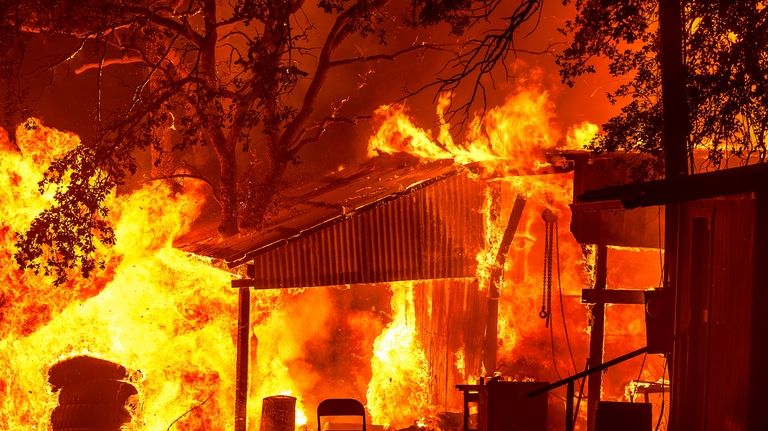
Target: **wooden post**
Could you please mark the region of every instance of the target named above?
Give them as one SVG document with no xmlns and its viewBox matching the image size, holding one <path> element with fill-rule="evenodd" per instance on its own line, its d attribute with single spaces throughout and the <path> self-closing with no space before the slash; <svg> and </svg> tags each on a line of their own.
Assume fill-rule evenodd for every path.
<svg viewBox="0 0 768 431">
<path fill-rule="evenodd" d="M 565 431 L 574 431 L 574 396 L 575 390 L 573 381 L 568 381 L 566 390 L 566 394 Z"/>
<path fill-rule="evenodd" d="M 592 311 L 592 318 L 590 335 L 589 358 L 589 367 L 593 368 L 601 365 L 603 359 L 604 329 L 605 323 L 604 316 L 605 305 L 602 303 L 593 304 Z M 588 380 L 587 431 L 593 431 L 595 428 L 595 415 L 597 403 L 600 399 L 601 389 L 601 373 L 596 373 L 589 375 Z M 602 290 L 606 289 L 607 270 L 607 246 L 604 244 L 598 244 L 595 262 L 595 290 Z"/>
<path fill-rule="evenodd" d="M 670 179 L 688 174 L 686 154 L 692 159 L 692 152 L 687 151 L 690 128 L 686 89 L 686 67 L 683 60 L 683 31 L 684 27 L 681 0 L 659 0 L 659 59 L 661 75 L 663 117 L 663 129 L 662 142 L 665 160 L 665 178 Z M 678 304 L 676 280 L 676 272 L 679 241 L 679 232 L 681 204 L 674 203 L 665 206 L 664 261 L 664 287 L 673 289 L 675 309 L 677 315 Z M 673 365 L 679 345 L 676 341 L 673 345 L 673 356 L 669 361 L 671 382 L 670 411 L 674 413 L 676 392 L 682 389 L 675 382 L 675 378 Z M 669 430 L 677 428 L 673 413 L 670 417 Z M 678 333 L 676 322 L 673 337 Z"/>
<path fill-rule="evenodd" d="M 690 129 L 686 90 L 686 69 L 683 59 L 682 33 L 683 27 L 681 5 L 680 0 L 659 0 L 659 36 L 660 40 L 659 57 L 661 74 L 663 117 L 663 129 L 662 142 L 665 160 L 665 178 L 670 179 L 688 174 L 686 155 L 691 154 L 687 150 Z M 674 287 L 680 212 L 680 204 L 674 203 L 665 206 L 664 285 Z"/>
<path fill-rule="evenodd" d="M 768 350 L 768 337 L 764 337 L 768 330 L 768 321 L 765 317 L 765 310 L 768 305 L 768 275 L 765 270 L 765 266 L 768 262 L 768 226 L 765 222 L 768 218 L 768 191 L 764 185 L 756 194 L 756 203 L 754 221 L 754 245 L 752 290 L 751 331 L 752 335 L 750 341 L 750 379 L 748 399 L 748 415 L 746 428 L 751 430 L 768 429 L 768 417 L 765 413 L 765 386 L 768 381 L 768 367 L 764 367 L 765 355 Z"/>
<path fill-rule="evenodd" d="M 497 348 L 498 340 L 498 306 L 500 293 L 498 284 L 503 275 L 504 264 L 522 215 L 527 200 L 522 195 L 518 194 L 515 200 L 513 208 L 511 212 L 489 276 L 488 301 L 488 311 L 486 323 L 486 331 L 483 361 L 486 373 L 490 376 L 496 369 Z"/>
<path fill-rule="evenodd" d="M 295 431 L 295 408 L 296 398 L 289 396 L 284 396 L 280 395 L 276 396 L 267 397 L 263 399 L 260 431 Z"/>
<path fill-rule="evenodd" d="M 238 316 L 237 339 L 236 374 L 235 413 L 235 431 L 246 431 L 247 427 L 247 405 L 248 383 L 249 346 L 250 312 L 250 288 L 244 287 L 238 289 Z"/>
</svg>

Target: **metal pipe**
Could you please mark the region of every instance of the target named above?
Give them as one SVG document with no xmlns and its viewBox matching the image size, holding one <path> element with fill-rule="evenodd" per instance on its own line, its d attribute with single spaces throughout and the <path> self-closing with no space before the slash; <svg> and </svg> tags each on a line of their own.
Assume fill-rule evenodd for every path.
<svg viewBox="0 0 768 431">
<path fill-rule="evenodd" d="M 603 363 L 596 367 L 575 374 L 569 377 L 560 380 L 532 391 L 528 395 L 528 397 L 534 397 L 545 393 L 562 386 L 570 382 L 573 382 L 586 376 L 599 372 L 630 359 L 631 359 L 647 352 L 647 347 L 643 347 L 639 349 L 620 356 Z"/>
</svg>

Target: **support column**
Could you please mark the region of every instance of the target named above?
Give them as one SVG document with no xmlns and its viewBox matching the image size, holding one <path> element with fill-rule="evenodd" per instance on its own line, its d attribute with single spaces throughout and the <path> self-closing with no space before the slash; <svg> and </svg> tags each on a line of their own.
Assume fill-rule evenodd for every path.
<svg viewBox="0 0 768 431">
<path fill-rule="evenodd" d="M 686 89 L 686 77 L 687 73 L 683 48 L 685 25 L 683 17 L 683 3 L 679 0 L 659 0 L 659 63 L 661 75 L 663 123 L 662 145 L 664 150 L 665 178 L 671 179 L 688 174 L 688 164 L 693 165 L 693 152 L 688 150 L 688 141 L 690 133 L 690 124 L 688 103 Z M 681 204 L 674 203 L 665 205 L 664 286 L 673 290 L 676 316 L 681 306 L 678 291 L 676 276 L 681 209 Z M 679 429 L 676 419 L 676 406 L 678 395 L 684 387 L 678 384 L 676 368 L 672 364 L 686 356 L 685 347 L 678 342 L 674 341 L 672 357 L 667 359 L 670 369 L 671 393 L 669 406 L 670 418 L 668 429 L 673 430 Z M 674 337 L 679 336 L 677 317 L 675 317 Z"/>
<path fill-rule="evenodd" d="M 602 303 L 595 303 L 592 308 L 592 321 L 590 334 L 589 365 L 590 369 L 602 365 L 603 355 L 605 316 L 605 305 Z M 595 415 L 597 403 L 600 399 L 602 373 L 598 372 L 588 376 L 588 407 L 587 411 L 588 419 L 587 431 L 593 431 L 595 428 Z M 595 290 L 606 290 L 607 268 L 607 246 L 603 244 L 597 244 L 595 264 Z"/>
<path fill-rule="evenodd" d="M 235 431 L 246 431 L 247 425 L 247 404 L 248 382 L 249 345 L 250 311 L 250 287 L 242 287 L 238 289 L 238 315 L 237 338 L 236 375 L 235 414 Z"/>
</svg>

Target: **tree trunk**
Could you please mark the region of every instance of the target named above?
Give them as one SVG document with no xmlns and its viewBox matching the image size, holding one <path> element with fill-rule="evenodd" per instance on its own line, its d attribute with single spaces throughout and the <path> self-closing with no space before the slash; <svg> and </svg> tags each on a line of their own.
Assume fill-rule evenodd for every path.
<svg viewBox="0 0 768 431">
<path fill-rule="evenodd" d="M 237 175 L 235 151 L 230 148 L 225 148 L 218 152 L 220 172 L 219 200 L 221 205 L 222 213 L 222 218 L 219 227 L 219 232 L 223 235 L 228 236 L 236 234 L 239 230 L 238 223 L 238 200 Z"/>
<path fill-rule="evenodd" d="M 215 151 L 218 157 L 220 174 L 220 183 L 218 191 L 218 197 L 222 212 L 222 216 L 218 231 L 225 236 L 230 236 L 239 232 L 238 215 L 237 165 L 235 154 L 235 145 L 227 139 L 223 129 L 223 121 L 213 98 L 207 102 L 205 115 L 210 136 Z M 204 76 L 212 90 L 218 89 L 218 81 L 216 67 L 217 19 L 216 0 L 206 0 L 203 4 L 203 11 L 205 27 L 205 34 L 201 50 L 201 64 Z"/>
<path fill-rule="evenodd" d="M 663 117 L 663 129 L 662 142 L 665 158 L 665 177 L 671 179 L 687 174 L 686 154 L 690 131 L 686 89 L 686 71 L 683 56 L 683 20 L 680 0 L 659 0 L 659 36 L 660 42 L 659 55 L 661 74 Z M 671 289 L 676 293 L 677 287 L 675 282 L 679 242 L 680 204 L 665 205 L 664 286 Z M 681 388 L 677 381 L 676 369 L 672 365 L 681 355 L 681 343 L 674 342 L 672 358 L 668 360 L 670 365 L 671 393 L 670 402 L 672 406 L 669 425 L 670 430 L 678 429 L 679 425 L 675 412 Z M 677 309 L 677 295 L 675 295 L 675 306 Z M 675 338 L 679 335 L 675 327 Z"/>
<path fill-rule="evenodd" d="M 256 169 L 251 169 L 250 176 L 248 183 L 249 190 L 246 194 L 245 208 L 242 225 L 247 228 L 257 228 L 263 223 L 270 209 L 270 204 L 273 200 L 279 189 L 279 184 L 287 166 L 287 160 L 272 156 L 267 157 L 268 166 L 267 173 L 264 177 L 259 179 L 255 178 Z"/>
</svg>

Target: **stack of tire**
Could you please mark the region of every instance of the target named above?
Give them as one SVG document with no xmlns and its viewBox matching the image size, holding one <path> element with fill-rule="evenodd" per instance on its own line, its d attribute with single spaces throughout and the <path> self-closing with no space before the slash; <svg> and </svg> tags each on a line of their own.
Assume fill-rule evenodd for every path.
<svg viewBox="0 0 768 431">
<path fill-rule="evenodd" d="M 125 381 L 128 371 L 121 365 L 108 361 L 87 356 L 77 356 L 56 364 L 49 370 L 49 381 L 53 392 L 58 392 L 59 405 L 52 411 L 51 422 L 53 431 L 120 431 L 122 426 L 131 421 L 131 414 L 126 408 L 126 403 L 130 397 L 137 394 L 136 387 Z"/>
</svg>

